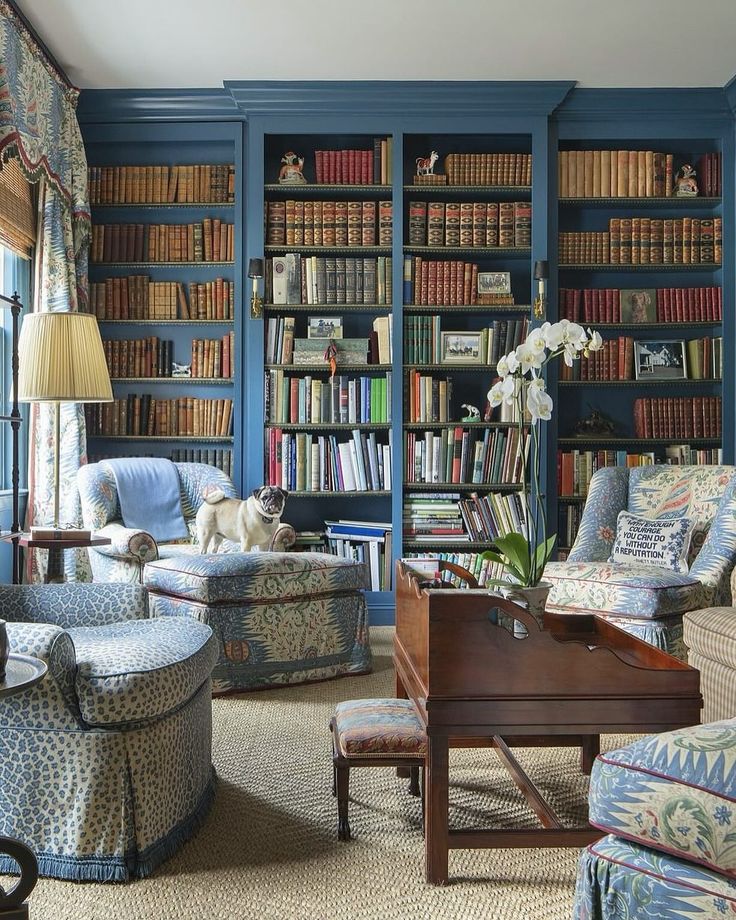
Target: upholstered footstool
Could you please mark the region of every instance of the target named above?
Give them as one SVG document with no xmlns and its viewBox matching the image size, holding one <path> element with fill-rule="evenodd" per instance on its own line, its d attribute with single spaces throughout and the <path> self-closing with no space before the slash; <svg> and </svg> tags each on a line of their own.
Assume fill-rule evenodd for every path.
<svg viewBox="0 0 736 920">
<path fill-rule="evenodd" d="M 643 738 L 627 747 L 600 755 L 595 762 L 590 780 L 589 817 L 591 824 L 608 835 L 585 849 L 580 860 L 573 918 L 579 920 L 645 917 L 670 918 L 731 916 L 736 910 L 736 849 L 733 840 L 736 815 L 734 780 L 736 769 L 736 720 L 725 720 Z"/>
<path fill-rule="evenodd" d="M 408 768 L 410 772 L 410 793 L 416 796 L 420 795 L 419 776 L 423 774 L 427 743 L 424 728 L 410 699 L 375 699 L 350 700 L 339 703 L 330 724 L 333 752 L 333 795 L 337 796 L 338 812 L 338 840 L 349 840 L 351 836 L 348 817 L 350 767 L 387 767 Z"/>
<path fill-rule="evenodd" d="M 364 589 L 369 586 L 367 567 L 329 554 L 260 552 L 183 556 L 149 562 L 144 569 L 144 582 L 149 590 L 153 616 L 191 616 L 211 626 L 219 641 L 219 658 L 213 673 L 214 692 L 241 691 L 321 680 L 370 672 L 372 666 Z"/>
<path fill-rule="evenodd" d="M 683 619 L 684 639 L 689 664 L 701 672 L 701 690 L 704 702 L 702 720 L 706 723 L 736 716 L 736 609 L 732 607 L 712 607 L 686 613 Z"/>
</svg>

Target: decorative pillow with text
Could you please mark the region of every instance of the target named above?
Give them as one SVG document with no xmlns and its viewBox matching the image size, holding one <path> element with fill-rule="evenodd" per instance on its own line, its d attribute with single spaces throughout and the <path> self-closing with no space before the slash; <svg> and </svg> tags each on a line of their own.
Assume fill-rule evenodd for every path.
<svg viewBox="0 0 736 920">
<path fill-rule="evenodd" d="M 688 572 L 688 553 L 693 531 L 694 523 L 690 518 L 668 519 L 651 519 L 632 514 L 626 511 L 620 511 L 617 520 L 616 536 L 609 562 L 654 565 L 684 574 Z"/>
</svg>

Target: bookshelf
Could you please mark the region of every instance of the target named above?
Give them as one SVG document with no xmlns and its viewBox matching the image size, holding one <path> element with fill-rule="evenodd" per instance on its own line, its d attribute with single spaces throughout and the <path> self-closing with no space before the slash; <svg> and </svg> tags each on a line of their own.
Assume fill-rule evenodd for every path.
<svg viewBox="0 0 736 920">
<path fill-rule="evenodd" d="M 241 133 L 236 126 L 223 123 L 188 125 L 153 122 L 133 125 L 98 124 L 85 127 L 84 136 L 89 166 L 93 229 L 90 263 L 90 310 L 98 315 L 116 400 L 108 409 L 93 406 L 88 413 L 91 460 L 109 456 L 141 454 L 210 463 L 237 477 L 240 419 L 232 409 L 240 383 L 239 358 L 240 346 L 238 253 L 241 229 Z M 173 375 L 173 364 L 191 365 L 191 377 Z M 151 419 L 148 426 L 137 418 L 141 413 Z M 231 423 L 221 418 L 231 412 Z"/>
<path fill-rule="evenodd" d="M 560 233 L 559 314 L 595 327 L 603 336 L 607 352 L 577 371 L 583 379 L 560 379 L 557 490 L 559 543 L 564 552 L 574 542 L 590 476 L 599 466 L 664 462 L 706 464 L 722 462 L 722 382 L 730 357 L 723 348 L 721 145 L 717 138 L 680 136 L 591 136 L 591 127 L 579 137 L 560 137 L 558 153 L 558 216 Z M 702 196 L 677 198 L 672 194 L 680 165 L 696 164 Z M 605 414 L 615 428 L 605 435 L 575 435 L 575 424 L 594 408 Z M 647 362 L 660 359 L 671 367 L 651 367 Z"/>
<path fill-rule="evenodd" d="M 733 230 L 734 160 L 733 116 L 722 90 L 585 90 L 566 83 L 227 82 L 219 91 L 83 92 L 78 112 L 92 165 L 233 162 L 236 166 L 235 206 L 143 204 L 95 208 L 95 220 L 105 223 L 153 222 L 188 223 L 214 215 L 235 224 L 234 262 L 230 265 L 196 264 L 90 266 L 91 281 L 142 273 L 157 281 L 213 281 L 219 277 L 235 282 L 234 320 L 104 320 L 103 338 L 131 339 L 151 335 L 174 340 L 177 357 L 193 338 L 219 338 L 233 330 L 237 363 L 232 383 L 116 381 L 116 394 L 143 392 L 211 397 L 233 393 L 235 426 L 229 441 L 202 442 L 203 449 L 233 449 L 236 487 L 245 495 L 264 482 L 264 439 L 273 428 L 264 412 L 266 371 L 327 381 L 324 359 L 297 368 L 265 360 L 269 319 L 294 317 L 296 334 L 304 336 L 309 316 L 341 317 L 346 336 L 367 337 L 377 317 L 392 318 L 393 350 L 381 366 L 349 363 L 338 370 L 351 377 L 392 375 L 390 421 L 307 429 L 302 422 L 283 422 L 284 433 L 348 437 L 352 428 L 392 443 L 392 489 L 373 493 L 324 491 L 316 495 L 297 490 L 288 500 L 285 519 L 304 530 L 319 530 L 323 521 L 343 518 L 392 523 L 392 557 L 441 548 L 402 534 L 405 436 L 455 429 L 462 402 L 482 407 L 494 370 L 488 366 L 418 367 L 421 373 L 454 381 L 452 414 L 447 422 L 412 422 L 404 411 L 404 385 L 413 366 L 405 360 L 405 319 L 440 316 L 440 330 L 479 332 L 495 319 L 516 320 L 529 316 L 534 293 L 531 278 L 535 259 L 550 260 L 547 320 L 561 316 L 558 289 L 722 288 L 723 320 L 667 318 L 669 338 L 723 337 L 723 381 L 676 382 L 670 396 L 722 396 L 723 438 L 688 438 L 694 448 L 723 447 L 724 462 L 733 462 L 734 418 L 733 320 L 736 279 Z M 605 448 L 663 455 L 671 438 L 636 438 L 630 424 L 634 399 L 662 396 L 658 383 L 559 383 L 557 364 L 549 369 L 548 388 L 555 402 L 552 420 L 543 427 L 546 448 L 542 490 L 550 521 L 558 519 L 557 450 Z M 600 148 L 668 151 L 693 156 L 722 153 L 722 195 L 699 196 L 695 201 L 634 195 L 581 198 L 558 194 L 558 152 Z M 264 318 L 250 317 L 240 289 L 250 258 L 272 259 L 297 250 L 305 257 L 391 258 L 391 299 L 336 304 L 279 304 L 264 295 Z M 652 219 L 723 218 L 723 265 L 559 262 L 558 231 L 605 232 L 610 218 L 635 217 Z M 370 250 L 341 243 L 328 248 L 268 241 L 263 204 L 289 200 L 315 203 L 329 201 L 392 202 L 393 234 L 390 244 Z M 409 241 L 410 201 L 454 203 L 532 201 L 533 218 L 529 245 L 509 247 L 440 247 Z M 515 302 L 502 308 L 467 302 L 420 304 L 403 302 L 403 257 L 478 262 L 491 271 L 510 271 Z M 434 171 L 441 172 L 446 153 L 523 152 L 533 157 L 531 183 L 415 187 L 414 160 L 434 149 L 441 155 Z M 390 181 L 366 185 L 355 182 L 316 183 L 315 150 L 368 149 L 376 138 L 392 138 Z M 164 455 L 195 445 L 182 440 L 91 439 L 94 454 L 148 452 Z M 615 439 L 576 439 L 573 425 L 589 413 L 592 402 L 617 422 Z M 650 338 L 662 330 L 661 321 L 633 324 L 611 320 L 593 323 L 605 338 Z M 289 150 L 305 157 L 306 184 L 296 187 L 277 184 L 282 156 Z M 372 622 L 393 622 L 393 592 L 381 591 L 368 594 Z M 504 423 L 461 424 L 475 436 L 505 428 Z M 412 485 L 410 493 L 425 496 L 438 485 Z M 487 548 L 483 541 L 469 541 L 467 551 Z M 464 502 L 472 489 L 460 489 Z"/>
</svg>

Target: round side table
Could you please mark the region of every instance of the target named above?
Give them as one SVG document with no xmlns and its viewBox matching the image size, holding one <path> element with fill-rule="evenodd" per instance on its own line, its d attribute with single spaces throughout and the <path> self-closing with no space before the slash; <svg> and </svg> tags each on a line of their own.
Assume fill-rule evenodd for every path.
<svg viewBox="0 0 736 920">
<path fill-rule="evenodd" d="M 35 886 L 38 878 L 38 863 L 30 847 L 18 840 L 0 836 L 0 853 L 9 856 L 17 862 L 20 868 L 20 876 L 14 887 L 7 891 L 0 887 L 0 920 L 29 920 L 28 906 L 25 902 Z M 0 699 L 23 691 L 40 682 L 47 672 L 47 666 L 43 661 L 30 656 L 11 654 L 7 662 L 5 678 L 0 684 Z"/>
<path fill-rule="evenodd" d="M 110 544 L 112 539 L 94 535 L 90 537 L 81 537 L 77 539 L 56 540 L 52 539 L 34 539 L 27 533 L 19 535 L 18 544 L 23 547 L 30 549 L 44 549 L 48 551 L 47 570 L 44 583 L 64 583 L 63 551 L 67 549 L 80 548 L 86 548 Z"/>
</svg>

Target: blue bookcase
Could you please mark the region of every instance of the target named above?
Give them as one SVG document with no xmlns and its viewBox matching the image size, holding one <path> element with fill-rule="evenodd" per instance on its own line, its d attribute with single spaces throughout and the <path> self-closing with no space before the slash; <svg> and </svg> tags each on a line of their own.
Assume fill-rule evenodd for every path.
<svg viewBox="0 0 736 920">
<path fill-rule="evenodd" d="M 402 507 L 407 490 L 404 449 L 408 433 L 434 428 L 410 422 L 405 411 L 409 369 L 404 359 L 404 320 L 430 313 L 439 315 L 443 330 L 478 331 L 496 317 L 515 318 L 526 314 L 535 294 L 531 272 L 535 260 L 549 260 L 550 274 L 546 315 L 535 321 L 558 319 L 558 288 L 608 288 L 722 286 L 723 323 L 666 329 L 668 339 L 723 336 L 723 381 L 651 383 L 568 383 L 558 380 L 559 368 L 551 365 L 548 382 L 555 404 L 552 420 L 544 426 L 545 458 L 542 492 L 550 521 L 558 520 L 557 450 L 571 448 L 575 422 L 594 405 L 612 417 L 630 449 L 643 450 L 630 433 L 633 399 L 647 393 L 721 395 L 723 462 L 734 461 L 734 120 L 727 96 L 734 90 L 577 90 L 572 82 L 496 83 L 354 83 L 228 82 L 219 90 L 83 92 L 80 102 L 80 119 L 91 164 L 233 162 L 236 168 L 235 261 L 228 271 L 235 284 L 236 373 L 233 382 L 215 387 L 178 380 L 154 385 L 165 395 L 228 395 L 235 400 L 233 443 L 235 482 L 244 495 L 264 481 L 264 459 L 269 427 L 265 411 L 265 335 L 269 318 L 293 314 L 298 336 L 305 336 L 307 315 L 341 314 L 346 336 L 366 337 L 376 316 L 393 315 L 393 348 L 389 367 L 360 369 L 371 376 L 392 372 L 391 422 L 371 428 L 380 442 L 392 441 L 391 490 L 291 495 L 285 517 L 299 527 L 313 529 L 327 517 L 392 522 L 394 558 L 422 548 L 402 539 Z M 390 305 L 276 305 L 266 302 L 262 319 L 250 316 L 247 271 L 249 258 L 270 258 L 302 248 L 304 255 L 328 254 L 295 245 L 266 243 L 264 205 L 286 199 L 391 201 L 393 226 L 392 242 L 374 253 L 392 259 L 392 301 Z M 594 148 L 668 151 L 684 159 L 715 151 L 722 155 L 723 192 L 719 201 L 559 200 L 558 152 Z M 610 217 L 720 216 L 724 225 L 721 266 L 629 267 L 558 265 L 558 232 L 604 230 Z M 413 201 L 532 201 L 531 246 L 507 251 L 418 251 L 408 238 L 409 204 Z M 467 310 L 445 304 L 423 307 L 403 301 L 403 257 L 414 255 L 472 260 L 483 270 L 511 271 L 515 309 L 480 306 Z M 526 152 L 532 155 L 532 187 L 523 189 L 415 187 L 413 181 L 415 160 L 435 149 L 440 156 L 437 172 L 446 153 Z M 313 187 L 315 149 L 368 148 L 375 138 L 391 138 L 391 182 L 383 189 Z M 483 407 L 493 368 L 442 365 L 425 371 L 454 380 L 451 421 L 459 420 L 461 402 Z M 201 209 L 186 207 L 169 216 L 167 209 L 128 208 L 123 216 L 95 213 L 94 219 L 186 222 L 206 216 Z M 161 280 L 207 280 L 221 273 L 219 267 L 146 265 L 139 270 Z M 308 186 L 283 189 L 276 183 L 282 155 L 289 149 L 304 157 Z M 201 329 L 176 322 L 164 330 L 176 342 L 176 360 L 185 360 L 192 336 L 202 337 Z M 370 593 L 373 623 L 393 622 L 393 592 Z M 91 444 L 92 453 L 139 452 L 143 445 L 109 441 Z M 138 336 L 133 326 L 103 326 L 104 338 Z M 91 266 L 91 279 L 129 272 L 129 268 Z M 630 334 L 640 341 L 664 334 L 663 328 L 641 326 Z M 145 452 L 169 454 L 172 444 L 145 442 Z M 630 332 L 603 326 L 604 338 Z M 342 437 L 341 429 L 320 426 L 321 433 Z M 116 384 L 119 394 L 136 388 L 137 384 Z M 335 248 L 334 256 L 366 255 Z M 661 456 L 666 444 L 648 445 Z"/>
</svg>

